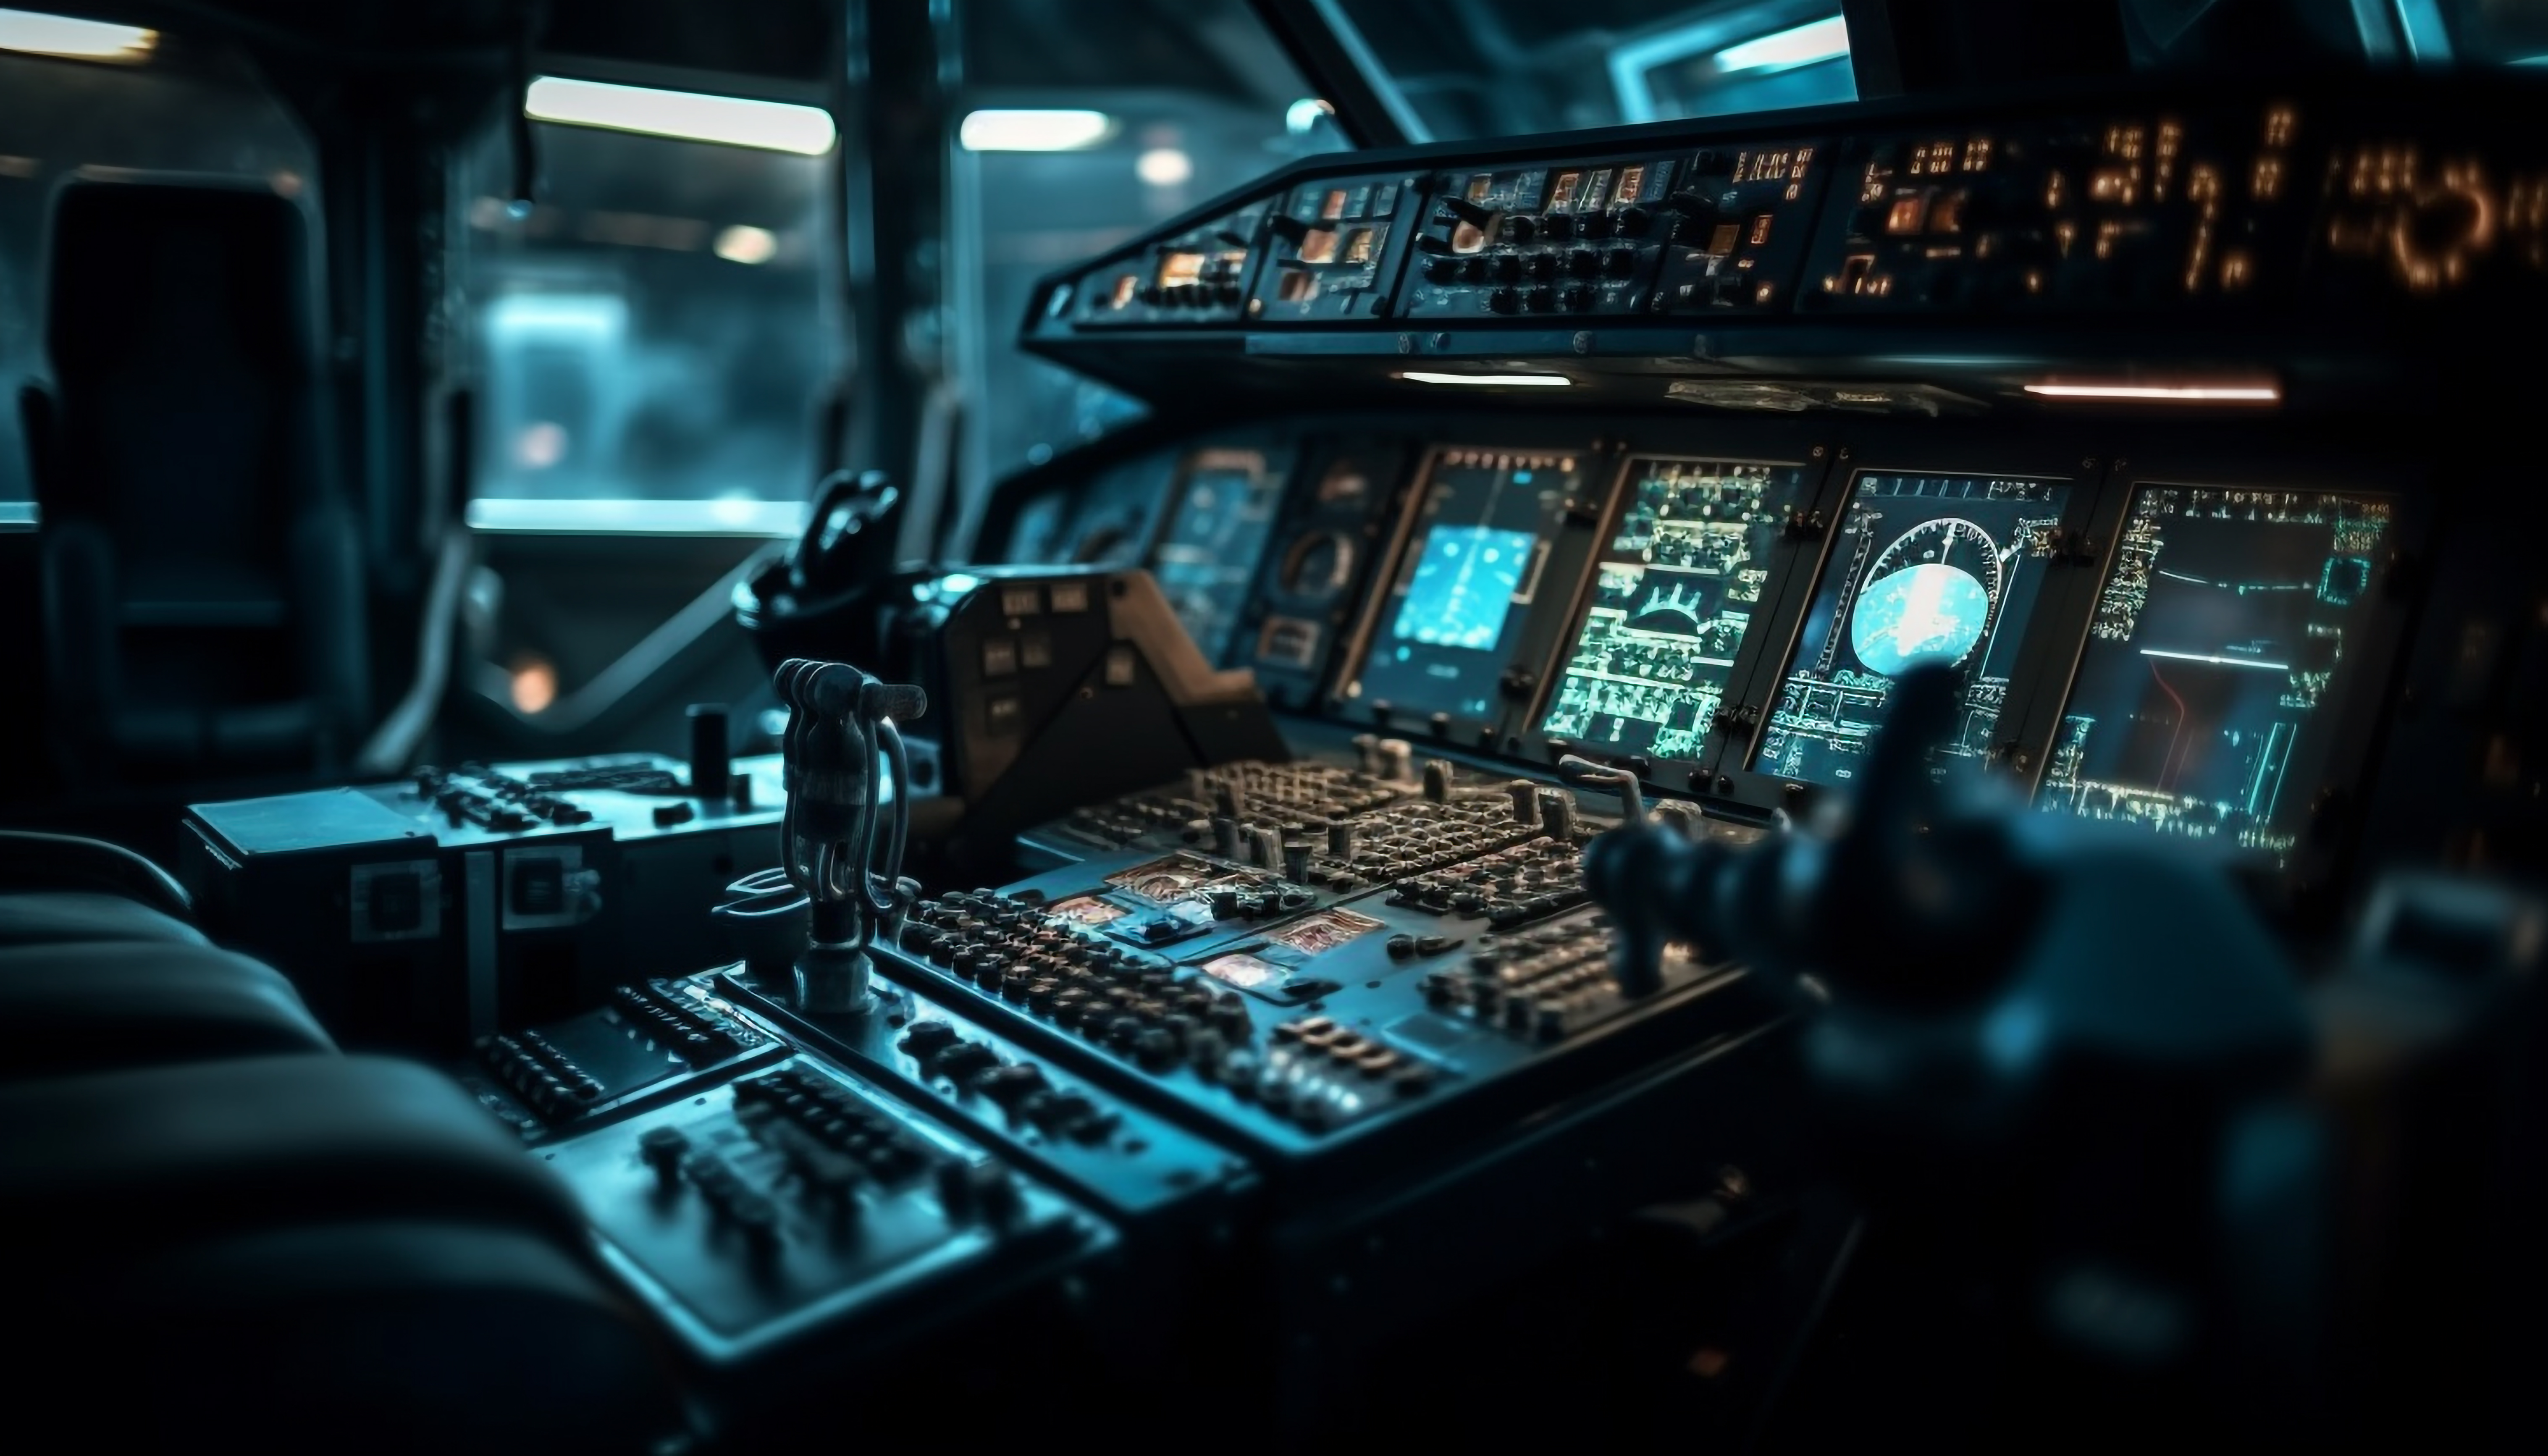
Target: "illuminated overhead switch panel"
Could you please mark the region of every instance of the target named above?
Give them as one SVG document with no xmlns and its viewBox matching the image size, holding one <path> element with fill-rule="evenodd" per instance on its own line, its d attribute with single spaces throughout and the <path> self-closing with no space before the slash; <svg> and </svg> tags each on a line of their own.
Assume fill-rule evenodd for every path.
<svg viewBox="0 0 2548 1456">
<path fill-rule="evenodd" d="M 1079 326 L 1146 327 L 1235 323 L 1242 316 L 1248 275 L 1266 214 L 1266 203 L 1257 201 L 1225 215 L 1114 256 L 1084 271 L 1074 285 L 1049 291 L 1042 309 L 1047 320 L 1067 318 Z"/>
<path fill-rule="evenodd" d="M 1907 313 L 1978 310 L 2080 313 L 2232 308 L 2287 292 L 2311 194 L 2298 108 L 2272 102 L 2201 112 L 2152 112 L 1990 129 L 1947 129 L 1874 140 L 1847 158 L 1799 307 L 1837 313 Z"/>
<path fill-rule="evenodd" d="M 1395 275 L 1393 245 L 1407 229 L 1402 215 L 1416 199 L 1416 177 L 1401 174 L 1308 181 L 1293 188 L 1274 209 L 1268 231 L 1266 264 L 1247 309 L 1251 320 L 1276 323 L 1381 317 L 1388 311 L 1388 284 Z"/>
<path fill-rule="evenodd" d="M 1682 161 L 1666 158 L 1634 158 L 1491 171 L 1455 171 L 1438 176 L 1413 244 L 1417 256 L 1409 272 L 1405 316 L 1425 318 L 1614 316 L 1646 313 L 1662 255 L 1678 229 L 1672 206 Z"/>
<path fill-rule="evenodd" d="M 1661 209 L 1671 229 L 1650 311 L 1659 314 L 1725 312 L 1753 314 L 1787 312 L 1808 243 L 1829 143 L 1811 139 L 1702 149 L 1690 158 Z"/>
</svg>

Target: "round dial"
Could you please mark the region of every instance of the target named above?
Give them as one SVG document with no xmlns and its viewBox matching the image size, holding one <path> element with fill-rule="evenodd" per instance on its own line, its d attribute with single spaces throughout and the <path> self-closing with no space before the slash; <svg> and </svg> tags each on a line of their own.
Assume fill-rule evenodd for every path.
<svg viewBox="0 0 2548 1456">
<path fill-rule="evenodd" d="M 1866 667 L 1889 677 L 1929 662 L 1960 663 L 1986 635 L 2000 599 L 2004 566 L 1997 542 L 1976 524 L 1959 518 L 1941 518 L 1911 526 L 1875 557 L 1859 593 L 1850 624 L 1851 646 Z"/>
<path fill-rule="evenodd" d="M 1350 538 L 1332 531 L 1317 531 L 1298 538 L 1289 547 L 1281 563 L 1279 582 L 1285 592 L 1313 601 L 1325 600 L 1341 592 L 1350 582 L 1355 560 L 1355 546 Z"/>
</svg>

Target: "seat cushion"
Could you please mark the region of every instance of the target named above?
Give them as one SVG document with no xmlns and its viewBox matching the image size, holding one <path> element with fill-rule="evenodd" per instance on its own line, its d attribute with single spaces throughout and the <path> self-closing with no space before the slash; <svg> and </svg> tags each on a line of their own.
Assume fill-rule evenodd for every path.
<svg viewBox="0 0 2548 1456">
<path fill-rule="evenodd" d="M 0 950 L 23 946 L 98 942 L 157 943 L 209 947 L 209 940 L 192 925 L 157 908 L 115 893 L 68 890 L 0 891 Z"/>
<path fill-rule="evenodd" d="M 27 1312 L 50 1332 L 29 1356 L 77 1389 L 92 1386 L 101 1367 L 129 1373 L 128 1399 L 100 1406 L 48 1400 L 39 1385 L 11 1406 L 41 1430 L 48 1413 L 59 1416 L 65 1448 L 346 1452 L 648 1452 L 681 1428 L 676 1361 L 642 1316 L 592 1272 L 587 1259 L 532 1232 L 478 1224 L 385 1220 L 230 1233 L 103 1268 L 95 1285 L 65 1291 L 58 1308 Z"/>
<path fill-rule="evenodd" d="M 2 1074 L 12 1081 L 220 1058 L 332 1051 L 335 1047 L 285 976 L 248 956 L 184 942 L 92 941 L 0 948 L 0 1029 L 13 1043 Z"/>
<path fill-rule="evenodd" d="M 20 1277 L 80 1279 L 84 1259 L 130 1260 L 226 1233 L 384 1219 L 487 1224 L 535 1233 L 561 1248 L 582 1249 L 587 1225 L 571 1192 L 454 1081 L 421 1064 L 379 1057 L 291 1055 L 235 1059 L 12 1083 L 0 1089 L 0 1206 L 10 1210 L 13 1229 L 46 1251 L 45 1266 Z"/>
</svg>

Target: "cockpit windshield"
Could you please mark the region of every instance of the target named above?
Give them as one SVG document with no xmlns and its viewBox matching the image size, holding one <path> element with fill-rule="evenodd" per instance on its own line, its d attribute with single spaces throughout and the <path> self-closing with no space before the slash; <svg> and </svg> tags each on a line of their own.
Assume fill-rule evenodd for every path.
<svg viewBox="0 0 2548 1456">
<path fill-rule="evenodd" d="M 1404 104 L 1402 117 L 1422 139 L 1440 140 L 1550 132 L 1651 121 L 1733 114 L 1847 101 L 1857 96 L 1846 24 L 1838 0 L 1590 0 L 1556 6 L 1512 0 L 1329 0 L 1321 7 L 1358 34 L 1373 64 Z"/>
</svg>

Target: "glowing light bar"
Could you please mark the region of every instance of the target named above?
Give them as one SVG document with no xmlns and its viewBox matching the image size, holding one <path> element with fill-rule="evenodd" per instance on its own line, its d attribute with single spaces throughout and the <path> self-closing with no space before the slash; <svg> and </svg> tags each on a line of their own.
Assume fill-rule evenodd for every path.
<svg viewBox="0 0 2548 1456">
<path fill-rule="evenodd" d="M 1563 387 L 1571 385 L 1571 378 L 1560 375 L 1522 374 L 1490 374 L 1486 375 L 1408 371 L 1395 376 L 1405 381 L 1434 385 L 1505 387 Z"/>
<path fill-rule="evenodd" d="M 791 538 L 802 534 L 811 505 L 804 500 L 769 501 L 735 499 L 678 500 L 565 498 L 561 499 L 481 499 L 470 501 L 465 510 L 466 525 L 475 532 L 500 534 L 650 535 Z"/>
<path fill-rule="evenodd" d="M 1021 110 L 991 109 L 972 111 L 961 120 L 958 136 L 961 146 L 970 151 L 1063 151 L 1084 149 L 1098 144 L 1113 134 L 1117 125 L 1112 117 L 1099 111 L 1062 109 Z"/>
<path fill-rule="evenodd" d="M 534 79 L 528 88 L 523 112 L 535 120 L 807 155 L 824 155 L 836 142 L 836 130 L 830 115 L 817 107 L 544 76 Z"/>
<path fill-rule="evenodd" d="M 2288 664 L 2203 654 L 2188 653 L 2144 648 L 2139 655 L 2146 657 L 2201 663 L 2209 665 L 2253 669 L 2266 671 L 2285 672 L 2291 670 Z"/>
<path fill-rule="evenodd" d="M 154 30 L 109 24 L 13 9 L 0 9 L 0 48 L 59 57 L 130 61 L 141 59 L 154 49 L 159 37 Z"/>
<path fill-rule="evenodd" d="M 2108 384 L 2025 384 L 2025 392 L 2047 398 L 2221 403 L 2275 403 L 2281 399 L 2279 388 L 2271 383 L 2202 384 L 2179 386 L 2154 386 Z"/>
<path fill-rule="evenodd" d="M 1717 53 L 1713 59 L 1720 72 L 1792 67 L 1849 55 L 1850 51 L 1845 18 L 1836 16 L 1735 45 Z"/>
<path fill-rule="evenodd" d="M 746 265 L 757 265 L 768 262 L 777 251 L 776 235 L 766 228 L 741 225 L 725 228 L 716 235 L 712 247 L 714 254 L 724 260 Z"/>
</svg>

